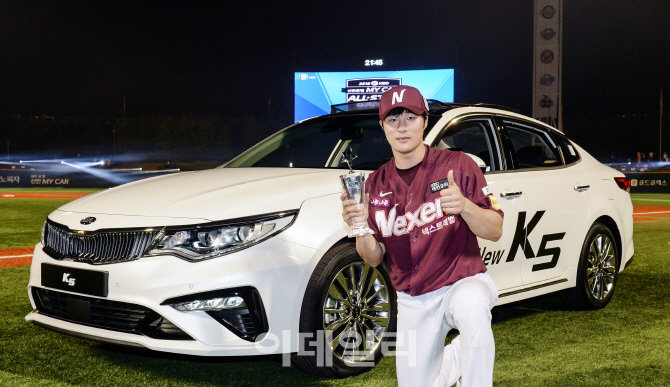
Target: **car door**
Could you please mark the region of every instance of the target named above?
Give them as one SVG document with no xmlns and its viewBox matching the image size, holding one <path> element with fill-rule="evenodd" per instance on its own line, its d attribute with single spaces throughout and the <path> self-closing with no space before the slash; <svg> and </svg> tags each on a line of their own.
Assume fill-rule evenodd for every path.
<svg viewBox="0 0 670 387">
<path fill-rule="evenodd" d="M 589 176 L 574 163 L 566 163 L 557 144 L 547 130 L 538 125 L 519 120 L 509 119 L 502 119 L 504 130 L 509 139 L 514 150 L 513 154 L 515 174 L 522 180 L 524 197 L 526 202 L 526 211 L 517 213 L 516 225 L 508 259 L 521 262 L 521 276 L 524 285 L 556 279 L 561 280 L 571 265 L 576 265 L 583 240 L 590 203 L 591 195 Z"/>
<path fill-rule="evenodd" d="M 489 187 L 498 200 L 505 215 L 503 225 L 503 235 L 501 239 L 495 242 L 478 238 L 480 253 L 489 273 L 500 290 L 508 289 L 520 286 L 522 282 L 520 271 L 521 260 L 510 261 L 506 259 L 511 241 L 511 237 L 515 230 L 517 214 L 526 211 L 526 207 L 521 180 L 514 174 L 506 170 L 506 158 L 503 154 L 498 133 L 498 128 L 493 117 L 482 115 L 467 115 L 451 121 L 440 133 L 432 143 L 438 148 L 464 152 L 475 156 L 483 161 L 485 166 L 483 171 Z"/>
</svg>

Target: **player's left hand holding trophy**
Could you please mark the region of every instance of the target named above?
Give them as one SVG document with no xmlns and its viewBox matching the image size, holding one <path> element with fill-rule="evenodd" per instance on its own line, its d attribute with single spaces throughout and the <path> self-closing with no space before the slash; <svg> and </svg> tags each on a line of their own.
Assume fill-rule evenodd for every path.
<svg viewBox="0 0 670 387">
<path fill-rule="evenodd" d="M 348 199 L 352 199 L 356 201 L 358 208 L 362 215 L 362 216 L 353 219 L 353 230 L 348 236 L 348 238 L 373 234 L 375 233 L 367 225 L 366 218 L 362 212 L 366 210 L 364 204 L 365 198 L 365 172 L 356 173 L 353 171 L 351 163 L 358 156 L 353 156 L 350 148 L 348 151 L 342 152 L 342 157 L 341 162 L 345 162 L 349 167 L 349 173 L 345 175 L 340 176 L 341 181 Z"/>
</svg>

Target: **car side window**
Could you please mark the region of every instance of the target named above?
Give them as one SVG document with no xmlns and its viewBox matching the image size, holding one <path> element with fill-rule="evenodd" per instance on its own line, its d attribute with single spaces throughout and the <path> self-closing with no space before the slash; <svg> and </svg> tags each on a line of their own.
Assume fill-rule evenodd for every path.
<svg viewBox="0 0 670 387">
<path fill-rule="evenodd" d="M 491 137 L 491 124 L 489 119 L 469 119 L 448 126 L 446 130 L 436 142 L 435 147 L 439 149 L 448 149 L 454 151 L 461 151 L 475 156 L 482 160 L 486 166 L 484 171 L 490 171 L 497 170 L 496 166 L 495 159 L 497 153 L 493 152 Z"/>
<path fill-rule="evenodd" d="M 553 134 L 555 139 L 557 140 L 561 148 L 562 153 L 566 164 L 570 164 L 576 162 L 580 160 L 580 156 L 577 150 L 569 140 L 564 136 L 554 132 Z"/>
<path fill-rule="evenodd" d="M 348 167 L 342 161 L 342 152 L 350 149 L 356 157 L 352 163 L 352 168 L 367 170 L 376 170 L 384 163 L 390 160 L 393 156 L 392 150 L 388 143 L 384 132 L 379 125 L 377 120 L 370 123 L 366 121 L 358 126 L 341 128 L 340 141 L 332 155 L 332 159 L 328 162 L 328 166 L 335 165 L 333 166 Z M 350 134 L 355 132 L 354 137 Z"/>
<path fill-rule="evenodd" d="M 513 146 L 517 162 L 517 169 L 542 168 L 553 167 L 563 165 L 556 146 L 550 138 L 543 133 L 530 127 L 512 122 L 505 121 L 505 127 Z"/>
</svg>

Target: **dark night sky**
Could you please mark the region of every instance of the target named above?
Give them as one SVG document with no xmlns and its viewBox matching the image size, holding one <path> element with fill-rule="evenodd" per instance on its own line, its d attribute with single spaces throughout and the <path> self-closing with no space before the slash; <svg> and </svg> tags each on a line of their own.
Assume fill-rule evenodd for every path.
<svg viewBox="0 0 670 387">
<path fill-rule="evenodd" d="M 493 103 L 514 107 L 530 115 L 532 91 L 533 1 L 457 1 L 253 2 L 228 2 L 12 1 L 0 0 L 0 113 L 27 112 L 59 116 L 120 117 L 123 97 L 126 93 L 128 115 L 189 113 L 226 115 L 241 114 L 267 115 L 269 99 L 272 103 L 273 116 L 284 125 L 293 119 L 293 71 L 338 71 L 365 70 L 364 59 L 383 58 L 388 69 L 455 68 L 456 101 Z M 657 112 L 660 87 L 670 94 L 670 0 L 580 1 L 564 0 L 563 85 L 565 116 L 608 113 Z"/>
</svg>

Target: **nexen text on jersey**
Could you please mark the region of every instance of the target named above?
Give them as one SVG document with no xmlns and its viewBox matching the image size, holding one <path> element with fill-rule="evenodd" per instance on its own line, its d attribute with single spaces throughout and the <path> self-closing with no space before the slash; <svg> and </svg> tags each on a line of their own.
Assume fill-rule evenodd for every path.
<svg viewBox="0 0 670 387">
<path fill-rule="evenodd" d="M 436 198 L 434 202 L 427 202 L 422 204 L 414 213 L 408 212 L 401 216 L 396 217 L 396 205 L 390 210 L 387 218 L 384 210 L 375 211 L 375 220 L 379 229 L 384 237 L 389 237 L 393 234 L 399 236 L 409 233 L 416 227 L 420 227 L 443 217 L 444 215 L 441 206 L 440 198 Z"/>
</svg>

